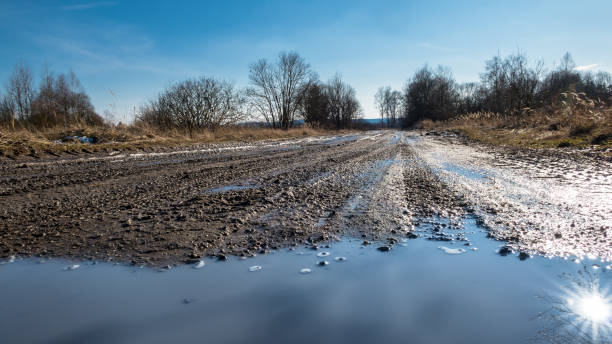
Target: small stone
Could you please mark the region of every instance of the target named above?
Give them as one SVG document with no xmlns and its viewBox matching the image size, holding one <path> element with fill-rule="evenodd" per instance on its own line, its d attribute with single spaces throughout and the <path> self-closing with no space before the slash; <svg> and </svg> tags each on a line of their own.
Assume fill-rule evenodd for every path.
<svg viewBox="0 0 612 344">
<path fill-rule="evenodd" d="M 512 248 L 508 246 L 503 246 L 498 250 L 498 254 L 502 256 L 507 256 L 508 254 L 512 254 L 513 252 Z"/>
<path fill-rule="evenodd" d="M 520 252 L 518 257 L 519 257 L 520 260 L 523 261 L 531 257 L 530 256 L 528 253 L 524 252 Z"/>
<path fill-rule="evenodd" d="M 318 265 L 321 266 L 325 266 L 329 265 L 329 262 L 327 261 L 322 261 L 318 262 Z"/>
<path fill-rule="evenodd" d="M 341 262 L 346 261 L 346 257 L 335 257 L 334 260 L 338 262 Z"/>
<path fill-rule="evenodd" d="M 381 246 L 376 249 L 382 252 L 388 252 L 392 249 L 391 248 L 390 246 Z"/>
<path fill-rule="evenodd" d="M 218 254 L 217 257 L 218 260 L 221 261 L 227 261 L 228 259 L 226 255 L 222 254 Z"/>
</svg>

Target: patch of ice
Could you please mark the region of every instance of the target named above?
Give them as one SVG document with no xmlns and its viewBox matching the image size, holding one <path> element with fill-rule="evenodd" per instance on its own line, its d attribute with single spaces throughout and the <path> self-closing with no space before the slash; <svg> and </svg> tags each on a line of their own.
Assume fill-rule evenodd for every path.
<svg viewBox="0 0 612 344">
<path fill-rule="evenodd" d="M 323 252 L 318 253 L 317 256 L 320 257 L 325 257 L 330 255 L 330 252 L 323 251 Z"/>
<path fill-rule="evenodd" d="M 193 265 L 194 270 L 195 269 L 199 269 L 205 266 L 205 262 L 204 261 L 200 261 Z"/>
<path fill-rule="evenodd" d="M 262 267 L 260 266 L 254 265 L 256 266 L 251 266 L 249 269 L 250 272 L 253 272 L 258 271 L 262 269 Z"/>
<path fill-rule="evenodd" d="M 78 264 L 74 264 L 69 266 L 63 269 L 66 271 L 69 271 L 78 269 L 81 266 Z"/>
<path fill-rule="evenodd" d="M 308 274 L 312 272 L 312 270 L 308 268 L 304 268 L 299 271 L 301 275 L 302 274 Z"/>
</svg>

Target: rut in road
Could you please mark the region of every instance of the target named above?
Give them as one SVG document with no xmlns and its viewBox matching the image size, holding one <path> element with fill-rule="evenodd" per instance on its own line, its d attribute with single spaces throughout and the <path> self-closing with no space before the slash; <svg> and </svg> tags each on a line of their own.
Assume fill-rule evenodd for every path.
<svg viewBox="0 0 612 344">
<path fill-rule="evenodd" d="M 3 224 L 0 246 L 3 255 L 44 255 L 117 260 L 139 263 L 162 264 L 190 260 L 206 254 L 227 254 L 248 255 L 282 246 L 327 240 L 339 235 L 360 231 L 375 239 L 382 231 L 409 230 L 410 213 L 403 198 L 404 190 L 402 184 L 404 159 L 412 155 L 405 142 L 392 142 L 392 133 L 374 133 L 322 139 L 305 140 L 240 149 L 187 151 L 175 154 L 143 154 L 135 158 L 94 159 L 30 164 L 24 168 L 2 166 L 6 176 L 0 185 Z M 341 226 L 339 221 L 355 201 L 368 210 Z"/>
<path fill-rule="evenodd" d="M 462 240 L 462 223 L 467 215 L 477 217 L 493 237 L 507 241 L 514 249 L 533 253 L 563 255 L 593 253 L 610 260 L 612 242 L 609 189 L 612 183 L 609 163 L 582 157 L 577 160 L 553 152 L 515 151 L 475 145 L 453 137 L 433 137 L 404 132 L 381 131 L 355 134 L 280 141 L 196 147 L 190 150 L 125 153 L 68 159 L 51 158 L 26 163 L 0 162 L 0 257 L 34 255 L 115 260 L 137 264 L 161 265 L 195 261 L 206 255 L 225 257 L 229 255 L 250 256 L 282 247 L 305 244 L 313 245 L 348 235 L 385 244 L 414 236 L 413 228 L 424 222 L 434 223 L 428 240 Z M 580 166 L 571 182 L 547 178 L 559 164 Z"/>
</svg>

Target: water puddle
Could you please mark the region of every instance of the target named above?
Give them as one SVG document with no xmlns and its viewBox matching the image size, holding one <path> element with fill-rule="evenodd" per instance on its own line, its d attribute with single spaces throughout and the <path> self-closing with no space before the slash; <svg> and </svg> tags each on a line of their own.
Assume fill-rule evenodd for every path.
<svg viewBox="0 0 612 344">
<path fill-rule="evenodd" d="M 476 180 L 480 180 L 484 179 L 488 177 L 486 172 L 468 168 L 457 165 L 447 162 L 441 164 L 443 169 L 449 172 L 455 173 L 470 179 Z"/>
<path fill-rule="evenodd" d="M 206 193 L 209 194 L 215 194 L 228 192 L 233 191 L 237 191 L 241 190 L 257 188 L 258 187 L 257 185 L 249 184 L 234 184 L 232 185 L 228 185 L 215 188 L 207 190 Z"/>
<path fill-rule="evenodd" d="M 230 258 L 229 263 L 210 260 L 190 266 L 180 266 L 160 273 L 152 269 L 106 263 L 70 262 L 59 260 L 16 259 L 0 266 L 0 331 L 5 342 L 58 343 L 208 342 L 212 343 L 315 342 L 319 343 L 406 342 L 432 343 L 469 342 L 521 343 L 534 339 L 537 343 L 543 331 L 554 330 L 559 334 L 579 336 L 576 329 L 586 329 L 590 337 L 596 322 L 598 338 L 609 334 L 611 323 L 606 318 L 612 274 L 606 263 L 588 257 L 576 264 L 571 259 L 535 257 L 522 258 L 519 252 L 498 255 L 503 243 L 487 239 L 486 234 L 472 219 L 466 219 L 460 229 L 444 229 L 454 239 L 443 243 L 424 239 L 433 224 L 423 223 L 415 229 L 422 239 L 403 240 L 388 252 L 379 252 L 376 245 L 361 246 L 361 240 L 346 238 L 318 251 L 300 247 L 246 259 Z M 562 274 L 574 277 L 589 276 L 591 282 L 569 290 Z M 587 325 L 575 327 L 566 324 L 568 320 Z M 559 303 L 570 310 L 562 314 Z M 78 265 L 79 269 L 65 269 Z"/>
<path fill-rule="evenodd" d="M 324 140 L 320 143 L 324 144 L 331 145 L 343 143 L 348 142 L 355 141 L 364 137 L 364 135 L 346 135 L 342 136 L 337 136 L 327 139 Z"/>
</svg>

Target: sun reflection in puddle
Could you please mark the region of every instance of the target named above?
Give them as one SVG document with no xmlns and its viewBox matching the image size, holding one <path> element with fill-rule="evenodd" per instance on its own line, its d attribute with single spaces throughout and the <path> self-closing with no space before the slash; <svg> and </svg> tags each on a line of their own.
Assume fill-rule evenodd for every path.
<svg viewBox="0 0 612 344">
<path fill-rule="evenodd" d="M 567 301 L 569 307 L 574 311 L 576 315 L 585 320 L 598 324 L 609 325 L 611 320 L 610 302 L 609 298 L 604 297 L 598 293 L 590 293 L 585 295 L 581 295 L 576 298 L 570 297 Z"/>
<path fill-rule="evenodd" d="M 587 343 L 609 343 L 612 336 L 612 295 L 609 290 L 600 288 L 598 275 L 588 271 L 586 264 L 578 277 L 564 276 L 572 282 L 563 289 L 560 297 L 552 299 L 552 312 L 547 315 L 552 322 L 554 326 L 546 333 L 558 342 Z"/>
<path fill-rule="evenodd" d="M 589 340 L 595 343 L 607 343 L 612 336 L 612 296 L 605 292 L 594 290 L 583 289 L 569 292 L 566 303 L 571 324 L 580 331 L 582 336 L 587 336 Z"/>
</svg>

